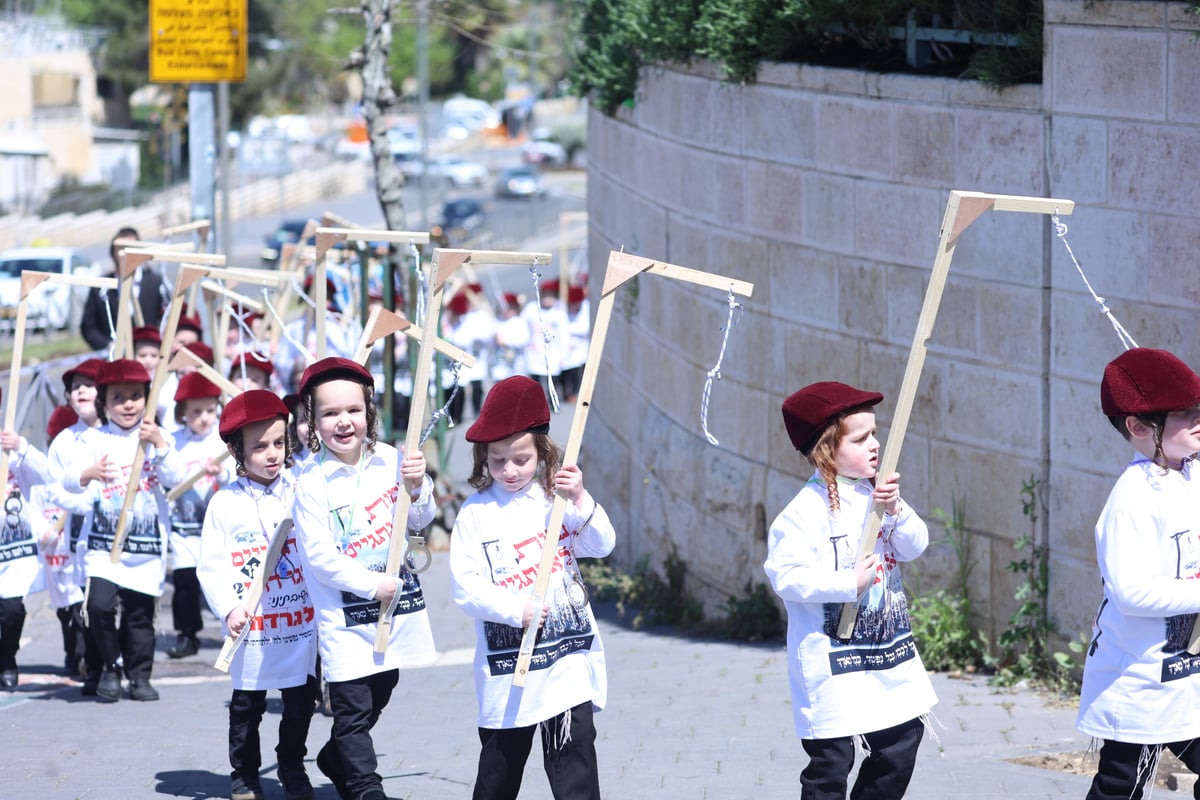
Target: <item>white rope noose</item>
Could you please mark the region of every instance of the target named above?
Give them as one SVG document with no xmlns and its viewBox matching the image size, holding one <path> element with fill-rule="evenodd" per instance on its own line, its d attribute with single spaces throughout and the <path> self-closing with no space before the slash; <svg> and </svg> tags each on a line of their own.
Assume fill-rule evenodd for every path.
<svg viewBox="0 0 1200 800">
<path fill-rule="evenodd" d="M 560 409 L 559 400 L 550 366 L 550 345 L 554 337 L 546 327 L 542 312 L 540 281 L 542 276 L 535 266 L 529 267 L 534 289 L 534 301 L 540 329 L 542 333 L 547 383 L 551 409 L 553 413 L 558 413 Z"/>
<path fill-rule="evenodd" d="M 728 314 L 726 324 L 722 329 L 723 333 L 723 338 L 719 354 L 715 365 L 708 371 L 701 399 L 701 422 L 704 435 L 708 442 L 715 447 L 719 445 L 719 440 L 708 431 L 708 414 L 709 404 L 713 382 L 721 379 L 721 367 L 725 354 L 731 330 L 740 320 L 744 309 L 736 300 L 731 286 L 728 295 Z"/>
<path fill-rule="evenodd" d="M 276 322 L 282 335 L 299 353 L 303 354 L 307 365 L 310 365 L 315 362 L 315 358 L 313 354 L 309 352 L 305 346 L 296 340 L 294 336 L 289 332 L 282 318 L 270 300 L 269 293 L 267 287 L 263 285 L 262 294 L 265 305 L 272 317 Z"/>
<path fill-rule="evenodd" d="M 448 419 L 447 428 L 452 430 L 454 426 L 453 417 L 449 415 L 449 408 L 460 389 L 460 375 L 463 364 L 463 360 L 455 360 L 451 366 L 452 374 L 452 385 L 443 406 L 432 413 L 430 420 L 419 438 L 419 447 L 423 447 L 427 439 L 431 434 L 439 420 L 444 417 Z"/>
<path fill-rule="evenodd" d="M 110 346 L 108 350 L 108 360 L 111 361 L 114 359 L 117 344 L 118 346 L 116 325 L 113 317 L 112 310 L 109 300 L 113 289 L 104 289 L 105 296 L 101 297 L 110 331 Z"/>
<path fill-rule="evenodd" d="M 1068 227 L 1060 221 L 1059 216 L 1055 213 L 1050 216 L 1057 236 L 1061 240 L 1085 286 L 1098 306 L 1101 313 L 1107 317 L 1117 334 L 1125 350 L 1138 347 L 1137 343 L 1112 313 L 1104 298 L 1098 295 L 1092 287 L 1066 238 Z"/>
</svg>

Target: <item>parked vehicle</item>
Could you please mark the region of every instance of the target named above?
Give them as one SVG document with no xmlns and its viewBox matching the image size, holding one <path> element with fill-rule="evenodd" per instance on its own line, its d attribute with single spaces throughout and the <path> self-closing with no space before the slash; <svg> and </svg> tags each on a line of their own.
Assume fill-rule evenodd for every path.
<svg viewBox="0 0 1200 800">
<path fill-rule="evenodd" d="M 16 317 L 21 296 L 21 275 L 25 270 L 67 275 L 91 273 L 90 264 L 74 248 L 47 246 L 10 249 L 0 253 L 0 316 L 5 322 L 5 326 L 11 328 Z M 45 282 L 29 295 L 27 311 L 27 325 L 33 329 L 46 328 L 61 330 L 78 323 L 88 288 L 50 282 Z"/>
<path fill-rule="evenodd" d="M 283 245 L 298 243 L 308 221 L 307 217 L 294 219 L 284 220 L 274 232 L 266 237 L 264 246 L 260 255 L 262 262 L 267 266 L 277 266 L 282 250 Z M 310 237 L 306 244 L 315 245 L 315 237 Z"/>
<path fill-rule="evenodd" d="M 544 182 L 540 173 L 532 165 L 522 165 L 503 169 L 500 174 L 495 185 L 495 196 L 500 197 L 543 197 L 546 192 Z"/>
<path fill-rule="evenodd" d="M 442 208 L 440 225 L 447 234 L 455 230 L 469 232 L 484 224 L 487 219 L 487 212 L 483 202 L 475 198 L 459 198 L 446 202 Z"/>
<path fill-rule="evenodd" d="M 483 187 L 488 179 L 488 169 L 481 163 L 456 155 L 446 155 L 435 158 L 429 164 L 430 174 L 444 176 L 451 186 L 457 188 L 469 187 L 474 188 Z"/>
</svg>

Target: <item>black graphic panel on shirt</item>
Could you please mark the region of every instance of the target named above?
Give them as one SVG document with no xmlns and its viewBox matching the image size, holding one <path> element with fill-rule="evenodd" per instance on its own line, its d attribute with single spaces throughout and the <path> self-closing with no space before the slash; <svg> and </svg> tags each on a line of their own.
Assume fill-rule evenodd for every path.
<svg viewBox="0 0 1200 800">
<path fill-rule="evenodd" d="M 341 592 L 345 625 L 351 627 L 378 623 L 382 603 L 377 600 L 369 600 L 345 591 Z M 418 577 L 407 569 L 402 569 L 399 578 L 401 582 L 400 593 L 392 618 L 425 610 L 426 604 Z M 383 564 L 372 570 L 383 574 Z"/>
<path fill-rule="evenodd" d="M 6 515 L 3 528 L 0 532 L 0 563 L 5 563 L 22 558 L 35 557 L 37 554 L 30 523 L 22 515 Z"/>
<path fill-rule="evenodd" d="M 551 575 L 550 587 L 546 600 L 549 610 L 535 641 L 535 648 L 530 664 L 530 670 L 547 669 L 561 658 L 573 653 L 590 650 L 594 637 L 591 618 L 586 609 L 576 609 L 567 599 L 562 583 L 562 561 L 564 554 L 560 552 Z M 507 554 L 498 541 L 483 542 L 483 548 L 490 567 L 492 580 L 496 585 L 524 589 L 535 581 L 541 547 L 530 547 L 545 540 L 539 536 L 515 544 Z M 485 620 L 483 627 L 488 654 L 489 671 L 493 675 L 513 674 L 523 635 L 523 628 Z"/>
<path fill-rule="evenodd" d="M 900 636 L 911 631 L 906 597 L 894 555 L 890 552 L 884 554 L 877 569 L 875 582 L 869 587 L 864 599 L 859 605 L 854 629 L 849 640 L 837 636 L 843 603 L 823 603 L 824 631 L 833 641 L 833 646 L 844 644 L 877 646 L 897 641 Z"/>
<path fill-rule="evenodd" d="M 212 495 L 210 491 L 197 491 L 194 487 L 189 489 L 181 495 L 171 504 L 171 528 L 173 533 L 188 536 L 200 536 L 207 507 Z"/>
<path fill-rule="evenodd" d="M 144 504 L 135 500 L 127 530 L 122 552 L 139 555 L 162 555 L 162 542 L 159 533 L 159 524 L 158 515 L 152 504 Z M 111 550 L 120 516 L 120 506 L 102 505 L 98 499 L 93 504 L 91 533 L 88 538 L 88 550 Z"/>
</svg>

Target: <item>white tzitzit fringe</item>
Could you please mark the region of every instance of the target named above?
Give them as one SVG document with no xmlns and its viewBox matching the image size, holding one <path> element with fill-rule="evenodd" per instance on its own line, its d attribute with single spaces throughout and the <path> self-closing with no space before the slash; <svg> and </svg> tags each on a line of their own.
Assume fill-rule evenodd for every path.
<svg viewBox="0 0 1200 800">
<path fill-rule="evenodd" d="M 1055 213 L 1050 216 L 1056 234 L 1062 242 L 1070 257 L 1085 286 L 1098 306 L 1101 313 L 1107 317 L 1113 327 L 1126 350 L 1138 347 L 1136 341 L 1113 315 L 1104 298 L 1098 295 L 1092 287 L 1066 238 L 1068 228 Z"/>
<path fill-rule="evenodd" d="M 736 300 L 731 286 L 728 295 L 728 315 L 726 324 L 722 329 L 724 334 L 719 354 L 715 365 L 708 371 L 701 399 L 701 419 L 702 429 L 706 439 L 713 446 L 719 446 L 719 440 L 708 431 L 708 411 L 711 392 L 714 380 L 721 380 L 720 372 L 729 339 L 731 329 L 741 319 L 743 308 Z"/>
<path fill-rule="evenodd" d="M 572 710 L 568 709 L 561 714 L 539 723 L 543 730 L 543 738 L 546 743 L 548 753 L 552 750 L 563 750 L 571 740 L 571 728 Z"/>
</svg>

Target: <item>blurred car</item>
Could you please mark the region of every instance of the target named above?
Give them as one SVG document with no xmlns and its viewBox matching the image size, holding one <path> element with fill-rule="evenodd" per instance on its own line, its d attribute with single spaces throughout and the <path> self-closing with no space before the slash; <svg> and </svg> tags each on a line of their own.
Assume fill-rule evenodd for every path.
<svg viewBox="0 0 1200 800">
<path fill-rule="evenodd" d="M 460 198 L 447 201 L 443 206 L 439 226 L 447 233 L 456 229 L 466 232 L 472 231 L 485 223 L 487 219 L 487 212 L 483 202 L 474 198 Z"/>
<path fill-rule="evenodd" d="M 457 188 L 470 187 L 474 188 L 483 187 L 488 179 L 488 170 L 482 163 L 474 161 L 455 155 L 445 155 L 432 160 L 429 165 L 430 175 L 444 176 L 451 186 Z"/>
<path fill-rule="evenodd" d="M 269 266 L 277 266 L 284 245 L 298 243 L 305 227 L 308 222 L 307 218 L 283 220 L 275 231 L 267 236 L 260 256 L 263 263 Z M 310 237 L 305 244 L 315 245 L 315 237 Z"/>
<path fill-rule="evenodd" d="M 533 137 L 522 146 L 522 158 L 527 163 L 547 167 L 556 167 L 565 166 L 569 161 L 567 149 L 561 144 L 549 138 L 548 132 L 540 129 L 535 131 Z"/>
<path fill-rule="evenodd" d="M 21 274 L 26 271 L 34 271 L 68 275 L 77 274 L 91 274 L 90 264 L 74 248 L 45 246 L 10 249 L 0 253 L 0 317 L 7 321 L 16 319 L 21 293 Z M 46 282 L 29 294 L 27 313 L 27 325 L 32 328 L 50 328 L 62 330 L 78 322 L 88 287 L 75 287 L 65 284 Z"/>
<path fill-rule="evenodd" d="M 531 165 L 523 165 L 502 169 L 495 184 L 495 196 L 500 197 L 543 197 L 546 192 L 544 182 L 540 173 Z"/>
</svg>

